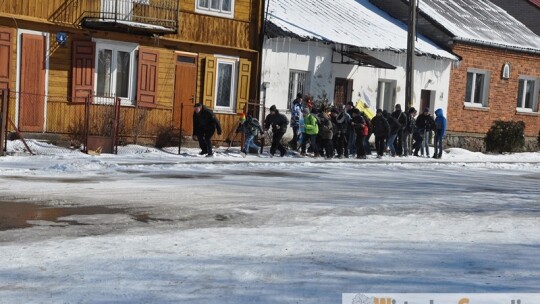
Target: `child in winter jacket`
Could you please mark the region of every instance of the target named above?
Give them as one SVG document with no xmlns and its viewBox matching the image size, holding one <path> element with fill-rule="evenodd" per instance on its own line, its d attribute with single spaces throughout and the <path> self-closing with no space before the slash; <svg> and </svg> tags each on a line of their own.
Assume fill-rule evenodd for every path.
<svg viewBox="0 0 540 304">
<path fill-rule="evenodd" d="M 249 152 L 251 147 L 256 150 L 258 155 L 259 153 L 260 147 L 255 144 L 254 141 L 257 136 L 263 132 L 263 130 L 260 124 L 257 120 L 253 118 L 249 115 L 242 114 L 240 118 L 240 123 L 236 131 L 237 133 L 242 132 L 245 136 L 245 142 L 244 147 L 241 153 L 244 158 Z"/>
<path fill-rule="evenodd" d="M 318 120 L 315 115 L 311 114 L 309 108 L 304 108 L 304 124 L 305 132 L 301 147 L 301 154 L 304 156 L 306 152 L 306 145 L 309 138 L 310 144 L 315 154 L 315 158 L 319 156 L 317 144 L 317 135 L 319 132 L 318 124 Z"/>
</svg>

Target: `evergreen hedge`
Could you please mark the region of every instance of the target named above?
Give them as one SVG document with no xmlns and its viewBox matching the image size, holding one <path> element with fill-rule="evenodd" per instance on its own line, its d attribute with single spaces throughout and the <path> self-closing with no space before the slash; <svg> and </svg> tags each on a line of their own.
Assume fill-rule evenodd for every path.
<svg viewBox="0 0 540 304">
<path fill-rule="evenodd" d="M 500 153 L 507 152 L 516 152 L 522 150 L 525 144 L 525 139 L 524 135 L 525 123 L 522 121 L 502 121 L 498 120 L 493 123 L 485 138 L 486 148 L 487 152 L 496 152 Z"/>
</svg>

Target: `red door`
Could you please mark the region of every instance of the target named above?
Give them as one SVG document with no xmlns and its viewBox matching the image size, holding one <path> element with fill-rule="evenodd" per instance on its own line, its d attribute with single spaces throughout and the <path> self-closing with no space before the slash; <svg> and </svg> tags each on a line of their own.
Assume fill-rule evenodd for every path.
<svg viewBox="0 0 540 304">
<path fill-rule="evenodd" d="M 45 37 L 40 35 L 21 34 L 21 56 L 20 77 L 19 110 L 19 127 L 21 131 L 34 132 L 42 132 L 44 127 L 44 113 L 46 60 L 45 59 Z"/>
<path fill-rule="evenodd" d="M 180 123 L 182 122 L 182 126 L 183 134 L 191 135 L 193 131 L 193 106 L 196 100 L 197 56 L 195 55 L 190 55 L 178 54 L 176 57 L 175 94 L 173 113 L 173 127 L 178 128 L 180 127 Z M 183 110 L 181 110 L 181 106 L 183 103 Z"/>
</svg>

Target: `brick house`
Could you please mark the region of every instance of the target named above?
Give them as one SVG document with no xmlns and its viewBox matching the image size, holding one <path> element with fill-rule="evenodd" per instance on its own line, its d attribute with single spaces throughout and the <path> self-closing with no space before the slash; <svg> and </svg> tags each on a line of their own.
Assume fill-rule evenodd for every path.
<svg viewBox="0 0 540 304">
<path fill-rule="evenodd" d="M 483 138 L 495 120 L 505 120 L 524 121 L 526 125 L 525 133 L 529 149 L 536 149 L 535 144 L 540 128 L 539 96 L 540 86 L 540 37 L 500 7 L 486 0 L 477 1 L 469 0 L 443 1 L 439 0 L 423 0 L 418 9 L 418 31 L 460 57 L 460 62 L 452 68 L 448 98 L 448 134 L 447 141 L 449 145 L 478 151 L 483 149 Z M 406 21 L 408 17 L 408 1 L 404 0 L 369 0 L 396 18 Z"/>
</svg>

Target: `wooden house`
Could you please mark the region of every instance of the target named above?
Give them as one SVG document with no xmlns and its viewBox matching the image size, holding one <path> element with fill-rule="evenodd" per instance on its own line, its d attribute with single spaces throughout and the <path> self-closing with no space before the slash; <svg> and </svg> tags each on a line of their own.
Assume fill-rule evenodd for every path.
<svg viewBox="0 0 540 304">
<path fill-rule="evenodd" d="M 524 121 L 526 126 L 527 150 L 536 150 L 536 139 L 540 131 L 540 37 L 506 11 L 490 1 L 464 0 L 447 1 L 439 0 L 425 0 L 420 2 L 418 13 L 418 32 L 460 57 L 460 62 L 452 68 L 448 101 L 448 132 L 447 141 L 450 145 L 478 151 L 484 149 L 484 138 L 494 121 Z M 370 1 L 396 18 L 406 21 L 409 15 L 409 0 L 371 0 Z M 527 4 L 520 0 L 512 2 L 507 6 Z"/>
<path fill-rule="evenodd" d="M 10 117 L 22 132 L 66 134 L 72 132 L 83 116 L 85 100 L 104 107 L 119 99 L 125 130 L 133 129 L 136 121 L 144 120 L 145 130 L 139 135 L 153 137 L 162 128 L 179 128 L 181 121 L 185 133 L 191 135 L 193 104 L 200 101 L 215 111 L 225 127 L 225 135 L 237 121 L 236 113 L 251 99 L 256 98 L 257 92 L 261 22 L 263 11 L 263 0 L 26 0 L 0 2 L 0 88 L 10 89 Z M 106 114 L 97 107 L 91 119 L 103 118 Z"/>
</svg>

